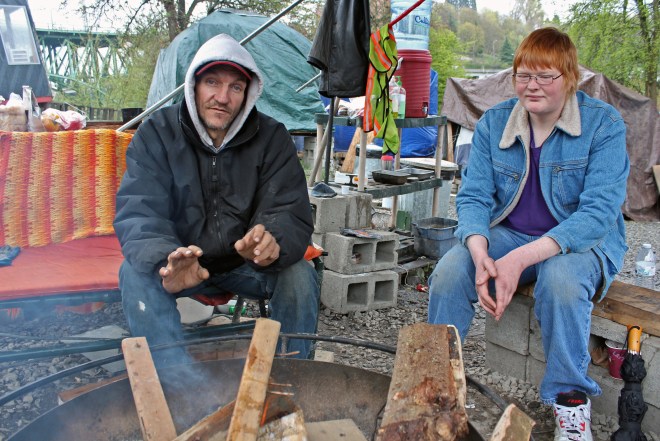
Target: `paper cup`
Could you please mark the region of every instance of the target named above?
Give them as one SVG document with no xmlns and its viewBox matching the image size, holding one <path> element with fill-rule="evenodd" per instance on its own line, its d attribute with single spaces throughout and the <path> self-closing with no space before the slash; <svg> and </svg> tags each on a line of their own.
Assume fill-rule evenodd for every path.
<svg viewBox="0 0 660 441">
<path fill-rule="evenodd" d="M 350 186 L 348 185 L 342 185 L 341 188 L 341 194 L 344 195 L 348 195 L 350 192 Z"/>
<path fill-rule="evenodd" d="M 614 378 L 618 379 L 622 379 L 621 374 L 621 366 L 625 358 L 627 350 L 620 347 L 623 345 L 612 341 L 608 340 L 604 343 L 606 343 L 609 365 L 609 374 Z"/>
</svg>

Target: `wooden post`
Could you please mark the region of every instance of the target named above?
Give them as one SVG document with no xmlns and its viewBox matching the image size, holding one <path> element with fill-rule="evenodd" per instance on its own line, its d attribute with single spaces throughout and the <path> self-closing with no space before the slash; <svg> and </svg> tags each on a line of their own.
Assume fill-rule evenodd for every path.
<svg viewBox="0 0 660 441">
<path fill-rule="evenodd" d="M 271 319 L 259 318 L 256 323 L 237 396 L 234 410 L 228 432 L 227 441 L 252 441 L 256 440 L 261 421 L 268 384 L 280 329 L 280 323 Z"/>
<path fill-rule="evenodd" d="M 163 392 L 160 383 L 147 342 L 145 337 L 135 337 L 122 340 L 122 350 L 137 412 L 144 441 L 172 441 L 176 436 L 176 430 Z"/>
</svg>

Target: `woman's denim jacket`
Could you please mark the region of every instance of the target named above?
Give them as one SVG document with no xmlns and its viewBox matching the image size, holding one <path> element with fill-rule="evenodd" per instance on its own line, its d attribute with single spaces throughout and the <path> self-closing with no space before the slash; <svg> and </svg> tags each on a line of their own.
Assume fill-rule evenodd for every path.
<svg viewBox="0 0 660 441">
<path fill-rule="evenodd" d="M 614 277 L 622 269 L 624 255 L 627 249 L 623 217 L 620 209 L 626 196 L 626 185 L 629 169 L 625 138 L 626 130 L 622 116 L 611 106 L 580 91 L 569 98 L 552 132 L 543 144 L 539 167 L 540 182 L 544 199 L 551 213 L 559 224 L 544 235 L 553 238 L 560 247 L 562 253 L 594 251 L 599 257 L 603 271 L 602 299 Z M 459 224 L 456 235 L 463 244 L 470 235 L 479 234 L 489 239 L 489 228 L 501 222 L 517 204 L 527 179 L 530 162 L 529 156 L 530 132 L 527 112 L 515 98 L 499 104 L 485 112 L 475 128 L 468 166 L 464 169 L 461 188 L 457 197 Z"/>
</svg>

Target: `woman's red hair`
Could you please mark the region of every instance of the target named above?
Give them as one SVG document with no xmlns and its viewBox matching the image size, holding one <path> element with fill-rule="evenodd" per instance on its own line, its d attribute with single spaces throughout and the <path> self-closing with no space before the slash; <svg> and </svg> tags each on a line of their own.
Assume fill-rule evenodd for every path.
<svg viewBox="0 0 660 441">
<path fill-rule="evenodd" d="M 520 44 L 515 53 L 513 63 L 513 74 L 517 73 L 518 67 L 522 65 L 532 69 L 555 68 L 563 74 L 565 87 L 567 95 L 575 94 L 580 76 L 577 55 L 577 49 L 567 34 L 553 27 L 547 27 L 531 32 Z"/>
</svg>

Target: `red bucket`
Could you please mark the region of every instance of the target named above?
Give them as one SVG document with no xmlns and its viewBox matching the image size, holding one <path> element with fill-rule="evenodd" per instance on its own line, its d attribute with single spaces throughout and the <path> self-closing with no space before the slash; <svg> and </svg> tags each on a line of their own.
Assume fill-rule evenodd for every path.
<svg viewBox="0 0 660 441">
<path fill-rule="evenodd" d="M 428 113 L 430 90 L 430 73 L 432 57 L 428 50 L 422 50 L 402 49 L 398 51 L 399 67 L 394 75 L 401 76 L 402 85 L 406 92 L 406 117 L 421 118 L 426 117 Z"/>
</svg>

